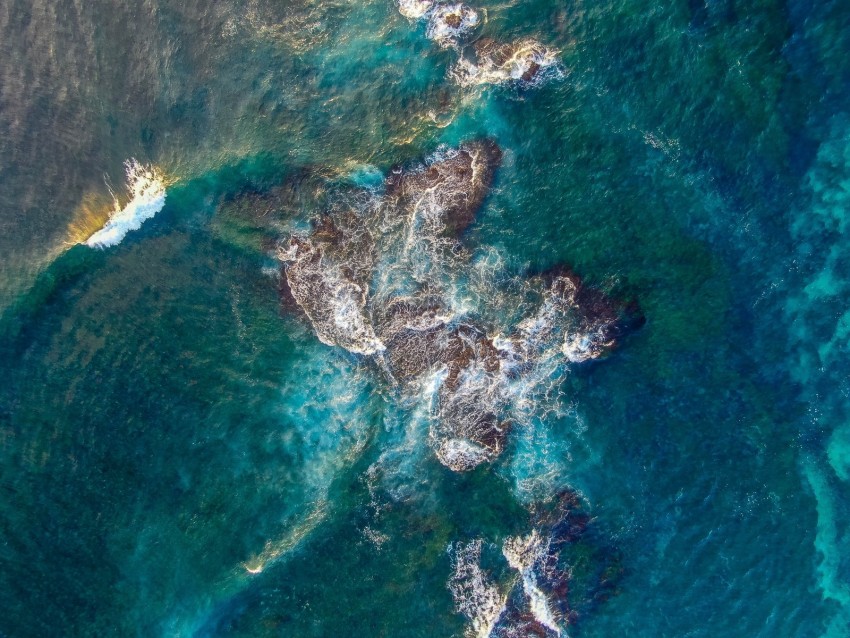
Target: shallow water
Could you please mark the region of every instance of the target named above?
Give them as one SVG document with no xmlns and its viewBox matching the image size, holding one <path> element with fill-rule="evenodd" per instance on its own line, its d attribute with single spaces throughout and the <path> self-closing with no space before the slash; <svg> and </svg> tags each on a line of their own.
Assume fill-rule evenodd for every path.
<svg viewBox="0 0 850 638">
<path fill-rule="evenodd" d="M 480 539 L 482 568 L 502 586 L 519 578 L 502 554 L 504 541 L 530 534 L 529 508 L 576 489 L 593 521 L 560 558 L 572 568 L 570 636 L 845 636 L 849 634 L 850 406 L 847 221 L 850 186 L 850 9 L 838 2 L 676 3 L 651 8 L 639 2 L 475 2 L 481 21 L 447 47 L 428 39 L 429 21 L 404 17 L 391 0 L 278 2 L 27 3 L 12 1 L 0 10 L 0 357 L 0 636 L 461 636 L 471 625 L 449 588 L 459 549 Z M 563 263 L 611 296 L 637 299 L 647 322 L 602 360 L 560 366 L 495 460 L 458 474 L 441 465 L 430 442 L 428 406 L 401 397 L 370 359 L 321 342 L 306 317 L 280 301 L 277 242 L 308 230 L 310 218 L 362 188 L 379 197 L 386 174 L 470 139 L 494 139 L 504 152 L 489 195 L 462 239 L 470 260 L 438 272 L 455 285 L 453 302 L 487 325 L 515 325 L 525 308 L 494 301 L 532 274 Z M 558 54 L 544 82 L 458 82 L 457 61 L 482 62 L 475 47 L 488 37 L 498 42 L 533 41 Z M 136 211 L 123 163 L 131 158 L 158 171 L 167 195 L 154 214 L 112 246 L 85 246 L 115 210 Z M 383 254 L 381 265 L 404 263 L 397 254 Z"/>
</svg>

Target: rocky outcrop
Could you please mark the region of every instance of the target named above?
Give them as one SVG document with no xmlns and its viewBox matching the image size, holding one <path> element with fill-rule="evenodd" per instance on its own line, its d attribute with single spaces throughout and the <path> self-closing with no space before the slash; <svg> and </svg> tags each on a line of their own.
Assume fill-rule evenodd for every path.
<svg viewBox="0 0 850 638">
<path fill-rule="evenodd" d="M 531 38 L 527 38 L 505 43 L 482 37 L 470 47 L 465 44 L 466 37 L 481 21 L 478 10 L 460 2 L 439 2 L 435 0 L 397 0 L 400 13 L 412 21 L 427 20 L 426 36 L 443 48 L 455 48 L 461 54 L 451 73 L 457 83 L 463 86 L 486 85 L 510 85 L 516 88 L 528 88 L 537 86 L 550 79 L 563 77 L 564 73 L 557 57 L 558 52 Z"/>
<path fill-rule="evenodd" d="M 443 47 L 457 46 L 460 42 L 480 21 L 478 12 L 467 5 L 460 3 L 438 4 L 430 13 L 426 34 L 429 39 L 433 40 Z"/>
<path fill-rule="evenodd" d="M 383 351 L 385 347 L 377 337 L 366 311 L 369 286 L 374 260 L 375 242 L 368 230 L 363 229 L 355 213 L 349 211 L 332 217 L 325 215 L 315 220 L 312 231 L 308 237 L 293 236 L 278 249 L 278 256 L 284 264 L 285 290 L 287 295 L 293 299 L 309 318 L 319 339 L 324 343 L 342 347 L 357 354 L 372 355 Z"/>
<path fill-rule="evenodd" d="M 407 168 L 398 167 L 392 170 L 386 181 L 384 205 L 390 216 L 400 215 L 418 221 L 423 227 L 422 232 L 429 232 L 446 237 L 457 237 L 470 225 L 488 192 L 496 170 L 501 163 L 502 153 L 497 144 L 488 138 L 463 144 L 456 149 L 449 149 L 436 154 L 424 164 Z"/>
<path fill-rule="evenodd" d="M 283 267 L 280 298 L 291 300 L 305 313 L 321 341 L 370 358 L 404 397 L 427 402 L 431 418 L 429 437 L 437 458 L 453 471 L 467 471 L 500 455 L 515 421 L 516 401 L 526 404 L 535 384 L 546 383 L 553 367 L 599 358 L 642 318 L 563 268 L 528 277 L 523 284 L 529 295 L 538 297 L 538 305 L 505 335 L 456 306 L 451 292 L 452 280 L 468 267 L 460 241 L 485 200 L 503 155 L 492 139 L 470 141 L 452 149 L 442 149 L 423 162 L 391 169 L 381 192 L 340 204 L 314 219 L 309 233 L 293 234 L 277 248 Z"/>
</svg>

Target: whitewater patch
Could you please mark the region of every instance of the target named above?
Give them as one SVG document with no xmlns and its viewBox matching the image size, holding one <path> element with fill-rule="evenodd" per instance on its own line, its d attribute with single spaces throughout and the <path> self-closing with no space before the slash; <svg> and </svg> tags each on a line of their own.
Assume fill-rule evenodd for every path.
<svg viewBox="0 0 850 638">
<path fill-rule="evenodd" d="M 458 3 L 437 6 L 430 14 L 426 36 L 444 48 L 454 46 L 471 30 L 480 23 L 479 14 L 469 6 Z"/>
<path fill-rule="evenodd" d="M 520 573 L 523 589 L 528 601 L 530 610 L 535 619 L 544 626 L 560 636 L 561 632 L 555 615 L 550 608 L 546 594 L 541 590 L 538 584 L 535 569 L 540 569 L 549 552 L 549 539 L 544 539 L 535 528 L 527 537 L 510 537 L 505 540 L 501 551 L 511 567 Z"/>
<path fill-rule="evenodd" d="M 412 20 L 417 20 L 424 17 L 434 8 L 435 0 L 398 0 L 398 4 L 399 12 L 405 17 Z"/>
<path fill-rule="evenodd" d="M 505 85 L 520 89 L 535 88 L 551 80 L 563 78 L 566 74 L 558 58 L 559 51 L 546 46 L 531 37 L 509 42 L 501 42 L 488 38 L 482 38 L 469 47 L 467 35 L 482 22 L 482 13 L 486 20 L 486 11 L 481 11 L 460 2 L 439 2 L 435 0 L 397 0 L 399 13 L 412 22 L 427 21 L 425 36 L 442 48 L 455 48 L 460 55 L 448 74 L 462 87 L 493 85 Z"/>
<path fill-rule="evenodd" d="M 130 194 L 130 200 L 122 209 L 116 198 L 114 212 L 104 226 L 84 242 L 88 246 L 101 249 L 119 244 L 130 231 L 138 230 L 145 221 L 155 216 L 165 205 L 166 196 L 165 179 L 158 169 L 151 165 L 144 165 L 132 158 L 124 162 L 127 188 Z"/>
<path fill-rule="evenodd" d="M 492 635 L 496 626 L 506 609 L 507 597 L 480 566 L 481 554 L 483 540 L 477 539 L 466 544 L 461 543 L 449 547 L 453 568 L 453 573 L 448 583 L 448 587 L 454 599 L 457 611 L 467 617 L 470 622 L 466 635 L 470 638 L 487 638 Z"/>
<path fill-rule="evenodd" d="M 483 39 L 475 45 L 475 60 L 461 58 L 451 72 L 456 82 L 463 87 L 479 85 L 514 85 L 524 89 L 541 85 L 547 81 L 564 77 L 564 73 L 558 58 L 558 52 L 532 39 L 527 39 L 505 44 Z"/>
<path fill-rule="evenodd" d="M 285 298 L 303 311 L 321 342 L 367 358 L 389 382 L 396 399 L 413 412 L 428 414 L 428 440 L 438 461 L 455 472 L 468 471 L 503 454 L 510 431 L 529 425 L 533 420 L 560 411 L 560 383 L 570 366 L 604 356 L 630 328 L 639 327 L 639 313 L 589 286 L 565 267 L 534 275 L 514 277 L 470 264 L 471 256 L 462 239 L 490 189 L 503 153 L 491 139 L 465 142 L 456 148 L 440 148 L 423 162 L 390 170 L 382 187 L 364 192 L 347 191 L 312 219 L 310 232 L 295 231 L 276 248 Z"/>
<path fill-rule="evenodd" d="M 453 598 L 456 610 L 468 619 L 465 635 L 469 638 L 481 638 L 535 635 L 558 637 L 564 635 L 557 615 L 550 607 L 549 596 L 538 583 L 538 574 L 543 575 L 550 560 L 550 540 L 535 529 L 528 536 L 506 537 L 502 547 L 502 554 L 514 574 L 501 583 L 481 567 L 482 539 L 450 545 L 448 549 L 453 570 L 447 584 Z"/>
<path fill-rule="evenodd" d="M 538 636 L 542 638 L 557 638 L 567 635 L 567 628 L 577 621 L 584 605 L 611 588 L 610 578 L 616 571 L 588 572 L 583 564 L 588 552 L 595 553 L 596 549 L 583 538 L 591 519 L 578 492 L 569 489 L 560 492 L 556 497 L 529 504 L 529 533 L 504 537 L 501 544 L 501 560 L 496 552 L 499 545 L 480 538 L 467 542 L 455 542 L 448 546 L 452 571 L 446 585 L 453 597 L 456 610 L 467 618 L 466 636 L 472 637 L 515 638 L 521 636 Z"/>
</svg>

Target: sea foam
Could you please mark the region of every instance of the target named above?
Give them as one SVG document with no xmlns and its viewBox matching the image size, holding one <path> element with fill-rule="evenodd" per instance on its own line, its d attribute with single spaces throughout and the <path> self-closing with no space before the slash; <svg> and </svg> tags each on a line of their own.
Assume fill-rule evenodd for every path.
<svg viewBox="0 0 850 638">
<path fill-rule="evenodd" d="M 399 12 L 405 17 L 412 20 L 416 20 L 424 17 L 434 8 L 435 0 L 398 0 L 398 4 Z"/>
<path fill-rule="evenodd" d="M 448 583 L 448 587 L 453 597 L 457 610 L 468 618 L 470 622 L 466 635 L 470 638 L 489 638 L 493 633 L 506 608 L 507 598 L 500 588 L 480 566 L 482 540 L 478 539 L 466 544 L 460 543 L 449 547 L 453 568 L 453 573 Z"/>
<path fill-rule="evenodd" d="M 104 248 L 119 244 L 130 231 L 139 229 L 143 222 L 153 217 L 165 206 L 166 192 L 163 176 L 154 166 L 141 164 L 132 158 L 124 162 L 127 186 L 132 199 L 122 209 L 116 199 L 115 204 L 115 211 L 104 226 L 83 243 L 91 247 Z"/>
<path fill-rule="evenodd" d="M 549 550 L 549 540 L 541 536 L 535 528 L 527 537 L 516 536 L 507 538 L 503 545 L 502 552 L 511 567 L 520 573 L 523 589 L 528 601 L 531 613 L 538 622 L 560 637 L 561 631 L 556 618 L 550 607 L 546 594 L 539 587 L 535 570 L 541 568 L 547 557 Z"/>
<path fill-rule="evenodd" d="M 558 59 L 558 52 L 532 39 L 528 39 L 506 44 L 485 40 L 476 43 L 474 60 L 461 58 L 451 72 L 457 83 L 465 87 L 479 85 L 499 85 L 508 84 L 524 88 L 528 88 L 538 86 L 550 80 L 563 78 L 565 74 Z"/>
<path fill-rule="evenodd" d="M 426 36 L 437 43 L 442 47 L 456 46 L 460 40 L 464 36 L 480 22 L 479 14 L 472 8 L 466 5 L 458 3 L 454 4 L 440 5 L 433 10 L 430 15 Z"/>
</svg>

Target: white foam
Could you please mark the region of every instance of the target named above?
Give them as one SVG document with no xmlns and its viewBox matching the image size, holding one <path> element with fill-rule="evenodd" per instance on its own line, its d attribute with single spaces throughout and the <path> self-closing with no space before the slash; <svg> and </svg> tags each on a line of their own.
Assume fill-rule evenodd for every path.
<svg viewBox="0 0 850 638">
<path fill-rule="evenodd" d="M 469 6 L 459 3 L 438 5 L 430 14 L 428 28 L 425 35 L 443 47 L 456 45 L 462 37 L 477 25 L 480 20 L 477 12 Z"/>
<path fill-rule="evenodd" d="M 520 603 L 518 596 L 513 593 L 519 584 L 528 610 L 537 622 L 558 637 L 566 635 L 559 625 L 558 614 L 551 609 L 549 597 L 538 583 L 538 578 L 551 570 L 550 539 L 534 528 L 528 535 L 508 537 L 503 542 L 502 553 L 510 568 L 516 572 L 518 577 L 502 579 L 501 585 L 480 567 L 483 541 L 478 539 L 466 544 L 458 543 L 449 546 L 453 570 L 448 582 L 457 610 L 469 619 L 466 635 L 472 638 L 488 638 L 492 636 L 521 636 L 522 624 L 517 625 L 513 613 L 506 614 L 508 607 Z"/>
<path fill-rule="evenodd" d="M 465 439 L 450 438 L 442 440 L 438 439 L 435 448 L 435 452 L 439 461 L 448 468 L 458 472 L 469 470 L 492 458 L 492 453 L 483 447 Z"/>
<path fill-rule="evenodd" d="M 495 421 L 508 408 L 503 375 L 487 373 L 481 362 L 476 360 L 458 374 L 455 388 L 439 394 L 439 400 L 434 404 L 430 434 L 438 460 L 454 471 L 468 471 L 487 461 L 492 461 L 501 453 L 502 447 L 497 437 L 493 446 L 481 445 L 479 437 L 498 426 Z"/>
<path fill-rule="evenodd" d="M 373 326 L 364 313 L 367 292 L 357 284 L 347 279 L 325 256 L 319 246 L 304 238 L 293 237 L 288 244 L 279 247 L 278 258 L 287 265 L 286 275 L 292 296 L 309 318 L 320 341 L 331 346 L 340 346 L 353 353 L 365 355 L 375 355 L 385 350 L 385 346 L 375 334 Z"/>
<path fill-rule="evenodd" d="M 596 330 L 588 332 L 577 332 L 571 333 L 566 336 L 562 347 L 562 351 L 565 357 L 571 362 L 578 363 L 597 358 L 601 355 L 605 348 L 611 347 L 615 342 L 607 338 L 604 333 L 604 326 L 600 326 Z"/>
<path fill-rule="evenodd" d="M 422 400 L 413 404 L 411 409 L 385 411 L 385 444 L 377 461 L 370 466 L 366 473 L 366 477 L 373 503 L 377 503 L 379 490 L 395 502 L 408 502 L 412 500 L 429 501 L 433 498 L 433 489 L 421 467 L 430 454 L 430 449 L 428 445 L 429 403 L 430 398 L 436 395 L 442 374 L 438 372 L 417 381 Z"/>
<path fill-rule="evenodd" d="M 453 573 L 449 580 L 448 587 L 452 594 L 457 610 L 468 618 L 471 626 L 468 635 L 477 638 L 487 638 L 491 636 L 500 618 L 505 611 L 507 599 L 500 589 L 480 567 L 480 557 L 482 546 L 482 540 L 478 539 L 466 544 L 459 543 L 449 549 L 452 557 Z"/>
<path fill-rule="evenodd" d="M 528 600 L 530 610 L 537 621 L 560 636 L 561 632 L 554 614 L 550 609 L 548 599 L 538 585 L 535 570 L 541 568 L 549 548 L 549 541 L 541 536 L 535 528 L 527 537 L 509 537 L 504 541 L 502 551 L 510 566 L 520 573 L 524 592 Z"/>
<path fill-rule="evenodd" d="M 453 69 L 452 74 L 457 82 L 462 86 L 515 83 L 525 86 L 537 86 L 549 80 L 561 78 L 565 75 L 557 57 L 558 52 L 532 40 L 526 40 L 511 45 L 514 50 L 506 60 L 498 62 L 491 53 L 482 53 L 475 62 L 462 57 Z"/>
<path fill-rule="evenodd" d="M 371 355 L 385 350 L 384 344 L 375 336 L 373 328 L 363 314 L 360 301 L 364 296 L 362 290 L 355 284 L 348 282 L 340 282 L 336 287 L 330 303 L 333 310 L 333 319 L 336 327 L 347 336 L 346 347 L 349 351 L 360 354 Z"/>
<path fill-rule="evenodd" d="M 405 17 L 412 20 L 416 20 L 425 17 L 433 8 L 435 4 L 435 0 L 398 0 L 398 4 L 399 12 Z"/>
<path fill-rule="evenodd" d="M 151 218 L 165 206 L 166 192 L 163 177 L 155 167 L 141 164 L 136 160 L 131 158 L 124 163 L 128 189 L 131 195 L 129 203 L 122 209 L 116 200 L 116 210 L 101 230 L 98 231 L 84 243 L 90 247 L 103 248 L 116 245 L 121 242 L 128 232 L 139 229 L 144 221 Z"/>
</svg>

